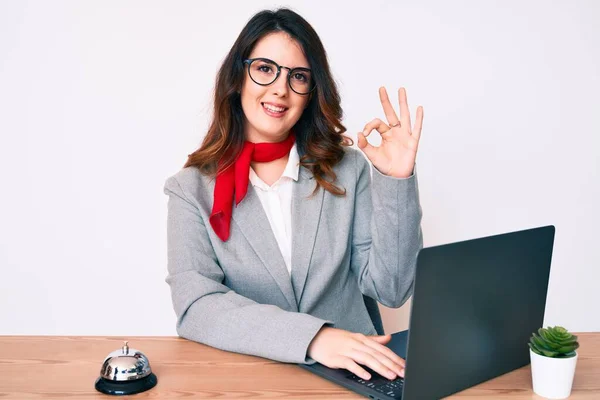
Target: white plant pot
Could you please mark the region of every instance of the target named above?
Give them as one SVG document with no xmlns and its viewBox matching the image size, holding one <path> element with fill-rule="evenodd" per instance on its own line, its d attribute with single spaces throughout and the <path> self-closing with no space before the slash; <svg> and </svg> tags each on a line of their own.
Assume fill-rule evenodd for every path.
<svg viewBox="0 0 600 400">
<path fill-rule="evenodd" d="M 529 349 L 530 353 L 533 390 L 537 395 L 550 399 L 564 399 L 570 396 L 578 356 L 577 351 L 575 356 L 568 358 L 554 358 L 541 356 Z"/>
</svg>

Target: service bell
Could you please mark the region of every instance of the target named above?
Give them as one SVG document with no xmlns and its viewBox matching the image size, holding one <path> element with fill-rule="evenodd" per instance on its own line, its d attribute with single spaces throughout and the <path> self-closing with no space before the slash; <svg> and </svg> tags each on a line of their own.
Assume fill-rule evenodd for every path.
<svg viewBox="0 0 600 400">
<path fill-rule="evenodd" d="M 139 393 L 153 388 L 157 383 L 157 377 L 151 370 L 149 360 L 142 352 L 128 347 L 128 342 L 125 341 L 124 346 L 120 349 L 110 353 L 105 359 L 101 368 L 100 374 L 95 383 L 95 388 L 102 393 L 113 395 L 129 395 Z"/>
</svg>

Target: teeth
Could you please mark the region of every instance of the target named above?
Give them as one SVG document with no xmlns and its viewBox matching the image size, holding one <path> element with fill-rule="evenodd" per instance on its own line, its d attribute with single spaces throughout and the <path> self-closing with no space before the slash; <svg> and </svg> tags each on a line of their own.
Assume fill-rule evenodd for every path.
<svg viewBox="0 0 600 400">
<path fill-rule="evenodd" d="M 262 105 L 267 109 L 274 112 L 281 112 L 285 111 L 285 108 L 281 107 L 278 107 L 265 103 Z"/>
</svg>

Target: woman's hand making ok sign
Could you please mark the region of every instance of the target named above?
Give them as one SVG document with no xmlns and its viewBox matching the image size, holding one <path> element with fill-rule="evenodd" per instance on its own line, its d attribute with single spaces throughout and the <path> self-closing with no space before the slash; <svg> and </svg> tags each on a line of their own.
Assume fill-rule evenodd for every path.
<svg viewBox="0 0 600 400">
<path fill-rule="evenodd" d="M 398 178 L 406 178 L 412 176 L 422 127 L 423 115 L 423 106 L 418 106 L 414 128 L 411 129 L 411 122 L 405 89 L 401 87 L 398 92 L 400 108 L 400 118 L 398 118 L 390 102 L 385 87 L 380 87 L 379 94 L 384 112 L 389 125 L 377 118 L 368 123 L 358 135 L 358 147 L 363 151 L 374 166 L 383 174 Z M 376 147 L 368 143 L 366 138 L 374 129 L 378 131 L 382 138 L 381 145 Z"/>
</svg>

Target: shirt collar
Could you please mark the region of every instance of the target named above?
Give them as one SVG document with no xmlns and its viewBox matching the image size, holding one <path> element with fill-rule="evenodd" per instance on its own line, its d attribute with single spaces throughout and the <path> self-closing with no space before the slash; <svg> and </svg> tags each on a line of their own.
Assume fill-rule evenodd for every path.
<svg viewBox="0 0 600 400">
<path fill-rule="evenodd" d="M 296 143 L 295 142 L 290 151 L 288 161 L 285 169 L 282 175 L 290 178 L 296 181 L 298 180 L 299 166 L 299 156 Z"/>
<path fill-rule="evenodd" d="M 289 153 L 288 161 L 280 179 L 286 177 L 298 182 L 299 168 L 299 162 L 300 160 L 298 152 L 296 143 L 294 143 Z M 249 178 L 251 182 L 254 186 L 258 186 L 262 188 L 268 188 L 268 185 L 258 177 L 252 167 L 250 167 Z"/>
</svg>

